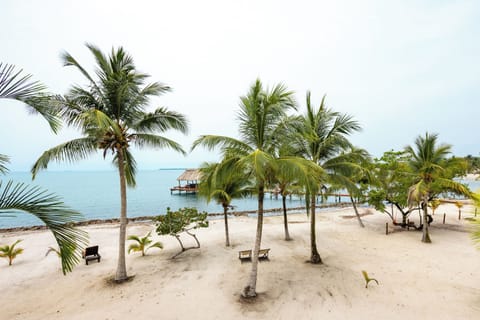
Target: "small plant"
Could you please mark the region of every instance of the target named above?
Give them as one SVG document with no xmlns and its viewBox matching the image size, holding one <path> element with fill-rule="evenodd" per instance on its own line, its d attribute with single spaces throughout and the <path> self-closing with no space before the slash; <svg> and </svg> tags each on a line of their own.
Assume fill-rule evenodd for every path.
<svg viewBox="0 0 480 320">
<path fill-rule="evenodd" d="M 0 247 L 0 257 L 4 257 L 9 259 L 9 266 L 11 266 L 16 256 L 22 253 L 23 253 L 24 249 L 22 248 L 15 248 L 15 247 L 18 243 L 22 241 L 21 239 L 13 243 L 11 246 L 7 245 Z"/>
<path fill-rule="evenodd" d="M 55 252 L 58 257 L 61 257 L 61 253 L 60 250 L 55 248 L 51 246 L 49 246 L 47 251 L 45 255 L 45 257 L 49 255 L 51 252 Z"/>
<path fill-rule="evenodd" d="M 163 249 L 163 244 L 160 242 L 156 242 L 152 244 L 151 245 L 152 241 L 150 238 L 151 236 L 151 232 L 148 232 L 145 236 L 141 238 L 135 235 L 132 235 L 127 238 L 129 240 L 135 241 L 137 242 L 129 245 L 128 251 L 129 255 L 131 251 L 137 252 L 141 252 L 143 257 L 144 256 L 145 256 L 146 251 L 151 248 L 158 248 Z"/>
</svg>

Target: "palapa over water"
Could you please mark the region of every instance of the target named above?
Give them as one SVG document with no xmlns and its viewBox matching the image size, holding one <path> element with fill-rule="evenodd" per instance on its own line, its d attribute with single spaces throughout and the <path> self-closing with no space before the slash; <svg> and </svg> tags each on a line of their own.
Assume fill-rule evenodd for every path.
<svg viewBox="0 0 480 320">
<path fill-rule="evenodd" d="M 189 193 L 197 193 L 198 191 L 198 184 L 201 178 L 201 173 L 199 169 L 187 169 L 177 178 L 178 184 L 179 182 L 178 186 L 173 186 L 175 187 L 170 188 L 171 194 L 172 192 L 177 191 L 181 194 L 182 192 Z M 182 181 L 184 181 L 187 183 L 185 185 L 181 185 Z"/>
</svg>

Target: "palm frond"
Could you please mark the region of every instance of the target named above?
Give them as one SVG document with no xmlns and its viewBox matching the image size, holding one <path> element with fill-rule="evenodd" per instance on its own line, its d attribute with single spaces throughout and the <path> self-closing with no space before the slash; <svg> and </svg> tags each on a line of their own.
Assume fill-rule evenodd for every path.
<svg viewBox="0 0 480 320">
<path fill-rule="evenodd" d="M 12 65 L 0 63 L 0 98 L 14 99 L 23 101 L 24 100 L 42 93 L 45 88 L 46 87 L 36 81 L 34 82 L 29 82 L 32 76 L 28 74 L 22 76 L 21 74 L 23 70 L 20 70 L 17 72 L 14 71 L 15 67 Z"/>
<path fill-rule="evenodd" d="M 71 225 L 71 222 L 79 221 L 83 218 L 80 213 L 66 206 L 59 197 L 37 187 L 32 187 L 22 183 L 14 184 L 11 180 L 5 184 L 0 181 L 0 215 L 11 210 L 17 210 L 32 214 L 42 221 L 52 232 L 60 249 L 62 268 L 63 273 L 70 272 L 76 264 L 80 261 L 82 248 L 87 244 L 87 234 Z"/>
<path fill-rule="evenodd" d="M 253 150 L 248 144 L 236 139 L 230 137 L 214 135 L 203 135 L 196 139 L 193 143 L 191 148 L 192 152 L 197 146 L 202 146 L 211 151 L 217 148 L 221 149 L 226 150 L 232 149 L 241 154 L 247 154 L 253 151 Z"/>
<path fill-rule="evenodd" d="M 186 156 L 186 152 L 183 149 L 181 145 L 174 141 L 165 137 L 152 134 L 138 133 L 135 134 L 134 145 L 140 148 L 147 147 L 157 148 L 161 149 L 165 148 L 169 148 Z"/>
<path fill-rule="evenodd" d="M 6 165 L 11 161 L 7 155 L 0 154 L 0 174 L 6 174 L 10 171 L 9 170 Z"/>
<path fill-rule="evenodd" d="M 132 128 L 139 132 L 145 131 L 152 132 L 156 131 L 160 132 L 164 132 L 170 129 L 177 130 L 185 134 L 188 133 L 188 122 L 185 116 L 179 113 L 174 111 L 170 111 L 165 108 L 158 108 L 152 113 L 144 113 L 142 118 L 136 123 L 132 125 Z"/>
<path fill-rule="evenodd" d="M 51 161 L 62 162 L 68 162 L 72 163 L 81 160 L 85 159 L 92 154 L 97 151 L 97 142 L 95 138 L 87 137 L 73 140 L 59 145 L 55 147 L 44 152 L 37 160 L 33 166 L 31 170 L 32 175 L 33 179 L 35 178 L 37 173 L 42 169 L 46 169 Z"/>
</svg>

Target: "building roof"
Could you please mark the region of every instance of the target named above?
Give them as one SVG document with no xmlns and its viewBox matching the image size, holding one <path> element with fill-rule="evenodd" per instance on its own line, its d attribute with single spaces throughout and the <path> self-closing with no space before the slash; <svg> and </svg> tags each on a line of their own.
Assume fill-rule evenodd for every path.
<svg viewBox="0 0 480 320">
<path fill-rule="evenodd" d="M 177 181 L 196 181 L 200 180 L 201 176 L 201 173 L 199 169 L 186 169 L 177 179 Z"/>
</svg>

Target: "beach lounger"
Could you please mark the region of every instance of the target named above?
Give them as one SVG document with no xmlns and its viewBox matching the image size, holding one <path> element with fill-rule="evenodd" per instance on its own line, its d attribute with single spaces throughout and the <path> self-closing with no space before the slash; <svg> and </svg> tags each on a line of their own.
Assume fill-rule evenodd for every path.
<svg viewBox="0 0 480 320">
<path fill-rule="evenodd" d="M 83 257 L 86 261 L 86 265 L 88 265 L 88 262 L 94 260 L 98 260 L 96 261 L 100 262 L 101 257 L 98 251 L 99 246 L 97 245 L 98 246 L 94 246 L 88 247 L 86 248 L 83 254 Z"/>
<path fill-rule="evenodd" d="M 260 249 L 259 252 L 259 259 L 264 259 L 268 260 L 269 259 L 268 255 L 270 250 L 270 248 L 266 249 Z"/>
<path fill-rule="evenodd" d="M 239 251 L 239 256 L 238 256 L 241 261 L 250 260 L 251 260 L 252 254 L 252 250 L 241 250 L 243 251 Z"/>
<path fill-rule="evenodd" d="M 250 261 L 252 256 L 253 251 L 251 250 L 241 250 L 243 251 L 239 251 L 239 258 L 242 262 L 245 261 Z M 262 260 L 264 259 L 267 260 L 269 259 L 268 255 L 269 255 L 270 248 L 266 249 L 260 249 L 259 252 L 259 259 Z"/>
</svg>

